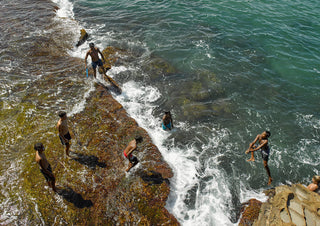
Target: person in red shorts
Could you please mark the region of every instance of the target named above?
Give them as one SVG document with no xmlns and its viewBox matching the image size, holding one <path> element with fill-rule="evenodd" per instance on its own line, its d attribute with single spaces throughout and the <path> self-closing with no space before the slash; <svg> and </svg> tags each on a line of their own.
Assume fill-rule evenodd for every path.
<svg viewBox="0 0 320 226">
<path fill-rule="evenodd" d="M 134 140 L 130 141 L 128 145 L 125 149 L 123 153 L 125 157 L 129 160 L 129 165 L 127 169 L 126 168 L 126 172 L 129 172 L 130 169 L 136 165 L 139 161 L 132 153 L 137 150 L 137 144 L 142 142 L 143 140 L 144 139 L 140 136 L 136 136 Z"/>
</svg>

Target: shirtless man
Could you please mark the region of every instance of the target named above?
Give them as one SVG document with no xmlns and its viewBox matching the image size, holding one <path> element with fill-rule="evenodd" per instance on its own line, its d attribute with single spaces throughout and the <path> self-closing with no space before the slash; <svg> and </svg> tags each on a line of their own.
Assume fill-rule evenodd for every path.
<svg viewBox="0 0 320 226">
<path fill-rule="evenodd" d="M 90 49 L 87 52 L 85 58 L 85 67 L 87 70 L 87 59 L 89 55 L 91 56 L 93 72 L 94 72 L 94 78 L 96 78 L 96 67 L 99 66 L 103 71 L 103 76 L 105 76 L 106 72 L 103 66 L 103 63 L 101 59 L 100 59 L 98 54 L 100 54 L 104 62 L 105 60 L 105 59 L 103 55 L 99 49 L 100 48 L 94 47 L 94 43 L 90 43 L 89 45 Z"/>
<path fill-rule="evenodd" d="M 270 170 L 268 166 L 268 161 L 270 150 L 269 146 L 268 145 L 268 139 L 270 136 L 271 135 L 269 131 L 265 131 L 262 133 L 257 135 L 257 136 L 253 142 L 251 144 L 250 142 L 249 148 L 246 152 L 247 155 L 250 151 L 251 153 L 251 158 L 248 160 L 246 161 L 255 161 L 254 154 L 254 152 L 260 149 L 262 158 L 263 159 L 263 163 L 266 170 L 269 178 L 268 183 L 268 185 L 270 185 L 272 181 L 272 176 L 271 178 Z M 258 146 L 255 146 L 255 144 L 258 140 L 259 144 Z"/>
<path fill-rule="evenodd" d="M 35 159 L 38 164 L 39 164 L 41 173 L 43 174 L 45 178 L 48 183 L 49 187 L 51 187 L 55 193 L 56 192 L 57 192 L 55 185 L 55 178 L 52 172 L 52 170 L 50 165 L 48 162 L 44 153 L 45 149 L 42 143 L 36 143 L 34 146 L 35 151 L 36 149 L 36 154 Z"/>
<path fill-rule="evenodd" d="M 173 122 L 170 111 L 166 111 L 162 119 L 162 127 L 165 131 L 168 128 L 170 131 L 173 127 Z"/>
<path fill-rule="evenodd" d="M 62 111 L 61 110 L 58 114 L 60 118 L 58 122 L 56 127 L 57 127 L 59 133 L 59 137 L 62 144 L 63 145 L 65 145 L 66 149 L 65 147 L 66 155 L 69 157 L 70 142 L 71 138 L 68 128 L 67 120 L 67 116 L 66 112 Z"/>
<path fill-rule="evenodd" d="M 320 176 L 316 175 L 312 178 L 312 183 L 307 186 L 307 188 L 311 191 L 318 192 L 319 188 L 320 178 Z"/>
<path fill-rule="evenodd" d="M 127 170 L 126 168 L 126 172 L 130 172 L 128 171 L 133 167 L 139 162 L 137 158 L 131 154 L 137 150 L 137 144 L 142 142 L 143 140 L 144 139 L 140 136 L 136 136 L 134 140 L 130 141 L 128 145 L 125 149 L 123 153 L 125 157 L 129 160 L 129 164 Z"/>
</svg>

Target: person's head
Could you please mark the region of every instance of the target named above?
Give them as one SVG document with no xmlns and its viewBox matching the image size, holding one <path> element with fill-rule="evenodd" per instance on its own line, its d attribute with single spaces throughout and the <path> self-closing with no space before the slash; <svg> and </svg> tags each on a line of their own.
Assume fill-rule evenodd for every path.
<svg viewBox="0 0 320 226">
<path fill-rule="evenodd" d="M 135 139 L 137 143 L 141 143 L 143 141 L 143 137 L 141 136 L 136 136 Z"/>
<path fill-rule="evenodd" d="M 34 145 L 34 149 L 37 151 L 44 151 L 45 148 L 44 147 L 42 143 L 37 143 Z"/>
<path fill-rule="evenodd" d="M 65 117 L 67 113 L 64 111 L 59 111 L 58 116 L 61 118 Z"/>
<path fill-rule="evenodd" d="M 265 131 L 264 130 L 263 135 L 265 138 L 269 138 L 271 134 L 269 131 Z"/>
<path fill-rule="evenodd" d="M 89 46 L 90 48 L 94 48 L 94 43 L 90 43 Z"/>
<path fill-rule="evenodd" d="M 320 184 L 320 176 L 316 175 L 314 176 L 313 176 L 312 180 L 313 182 L 318 184 L 319 182 Z"/>
<path fill-rule="evenodd" d="M 171 115 L 170 111 L 165 111 L 166 116 L 167 115 Z"/>
</svg>

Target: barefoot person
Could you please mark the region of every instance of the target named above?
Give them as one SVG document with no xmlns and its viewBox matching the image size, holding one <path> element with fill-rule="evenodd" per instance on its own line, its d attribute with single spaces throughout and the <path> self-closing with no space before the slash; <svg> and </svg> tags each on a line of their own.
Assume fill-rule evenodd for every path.
<svg viewBox="0 0 320 226">
<path fill-rule="evenodd" d="M 272 176 L 271 178 L 270 170 L 268 166 L 268 161 L 270 150 L 268 143 L 268 139 L 270 136 L 271 135 L 269 131 L 265 131 L 262 133 L 257 135 L 257 136 L 253 142 L 251 144 L 250 142 L 249 148 L 246 152 L 247 155 L 250 151 L 251 153 L 251 158 L 248 160 L 246 161 L 255 161 L 254 154 L 254 152 L 260 149 L 262 158 L 263 159 L 263 163 L 266 170 L 269 178 L 268 183 L 268 185 L 270 185 L 272 181 Z M 255 145 L 258 140 L 259 145 L 257 146 L 255 146 Z"/>
<path fill-rule="evenodd" d="M 173 127 L 173 122 L 172 117 L 170 111 L 166 111 L 162 119 L 162 126 L 163 130 L 169 129 L 170 131 Z"/>
<path fill-rule="evenodd" d="M 50 165 L 48 162 L 44 153 L 45 149 L 42 143 L 36 143 L 34 146 L 35 151 L 36 149 L 36 154 L 35 159 L 38 164 L 39 164 L 41 173 L 43 174 L 45 178 L 48 183 L 49 187 L 51 187 L 55 193 L 56 192 L 57 192 L 55 185 L 55 178 L 52 172 L 52 170 Z"/>
<path fill-rule="evenodd" d="M 105 77 L 106 72 L 103 66 L 103 62 L 102 61 L 99 57 L 99 53 L 100 54 L 104 62 L 105 60 L 105 59 L 103 55 L 99 49 L 100 48 L 94 47 L 94 43 L 90 43 L 89 45 L 90 49 L 87 52 L 85 58 L 85 67 L 87 70 L 87 59 L 90 54 L 92 62 L 91 64 L 93 69 L 94 74 L 94 78 L 96 78 L 96 69 L 98 65 L 103 70 L 103 74 Z"/>
<path fill-rule="evenodd" d="M 70 142 L 71 138 L 68 127 L 67 120 L 67 116 L 66 112 L 62 111 L 61 110 L 58 114 L 60 118 L 56 126 L 59 132 L 59 137 L 62 144 L 62 145 L 66 145 L 65 146 L 66 155 L 69 156 Z"/>
<path fill-rule="evenodd" d="M 133 167 L 139 162 L 137 158 L 131 154 L 137 150 L 137 144 L 142 142 L 143 140 L 144 139 L 140 136 L 136 136 L 134 140 L 130 141 L 128 145 L 125 149 L 123 153 L 125 157 L 129 160 L 129 164 L 127 170 L 126 168 L 126 172 L 130 172 L 128 171 Z"/>
<path fill-rule="evenodd" d="M 318 192 L 320 190 L 319 187 L 320 180 L 320 176 L 316 175 L 312 178 L 312 183 L 307 186 L 307 188 L 311 191 Z"/>
</svg>

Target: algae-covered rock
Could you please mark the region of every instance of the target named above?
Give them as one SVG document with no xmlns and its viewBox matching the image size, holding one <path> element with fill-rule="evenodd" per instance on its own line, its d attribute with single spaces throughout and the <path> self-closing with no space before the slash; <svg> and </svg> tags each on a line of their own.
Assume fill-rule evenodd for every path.
<svg viewBox="0 0 320 226">
<path fill-rule="evenodd" d="M 258 200 L 254 199 L 251 199 L 247 202 L 242 204 L 241 213 L 242 211 L 242 216 L 239 222 L 239 226 L 247 226 L 252 225 L 255 220 L 258 219 L 259 214 L 262 203 Z"/>
<path fill-rule="evenodd" d="M 119 58 L 120 55 L 125 53 L 125 51 L 121 49 L 115 47 L 109 46 L 102 51 L 102 53 L 105 59 L 104 65 L 104 68 L 109 69 L 116 63 Z M 103 72 L 99 70 L 100 74 L 101 73 Z"/>
<path fill-rule="evenodd" d="M 64 149 L 60 142 L 54 127 L 52 131 L 55 135 L 47 138 L 45 142 L 46 154 L 56 178 L 59 195 L 55 195 L 50 189 L 45 189 L 46 183 L 34 161 L 34 158 L 27 158 L 23 176 L 24 187 L 29 189 L 25 191 L 30 199 L 26 200 L 24 204 L 26 209 L 30 208 L 30 211 L 26 211 L 22 217 L 29 220 L 29 224 L 40 224 L 39 215 L 46 225 L 54 225 L 57 221 L 62 224 L 87 225 L 179 225 L 176 219 L 165 209 L 166 201 L 170 191 L 169 180 L 173 175 L 172 171 L 168 165 L 163 159 L 159 151 L 145 130 L 139 127 L 134 119 L 130 118 L 122 107 L 103 86 L 96 85 L 96 91 L 91 93 L 87 100 L 86 108 L 81 112 L 69 117 L 69 127 L 72 138 L 70 159 L 65 157 Z M 130 173 L 124 172 L 128 165 L 128 161 L 123 155 L 123 150 L 136 135 L 140 135 L 144 138 L 142 143 L 138 145 L 138 151 L 133 154 L 140 160 L 138 165 L 131 169 Z M 32 146 L 28 145 L 28 149 L 33 153 Z M 31 212 L 37 207 L 37 213 Z"/>
<path fill-rule="evenodd" d="M 80 32 L 80 36 L 79 40 L 76 45 L 76 47 L 80 46 L 81 45 L 87 40 L 89 36 L 85 29 L 81 29 Z"/>
<path fill-rule="evenodd" d="M 143 69 L 147 71 L 152 77 L 156 77 L 160 75 L 164 75 L 164 76 L 176 73 L 177 71 L 172 65 L 163 59 L 158 57 L 154 57 L 156 58 L 152 58 L 145 64 Z"/>
</svg>

